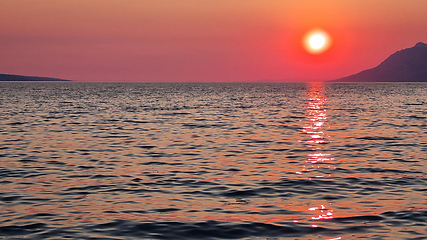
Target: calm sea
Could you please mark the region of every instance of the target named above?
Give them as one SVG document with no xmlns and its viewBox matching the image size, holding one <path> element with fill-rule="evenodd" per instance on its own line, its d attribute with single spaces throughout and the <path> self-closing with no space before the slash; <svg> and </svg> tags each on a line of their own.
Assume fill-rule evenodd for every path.
<svg viewBox="0 0 427 240">
<path fill-rule="evenodd" d="M 427 83 L 422 83 L 286 83 L 280 84 L 244 83 L 152 83 L 0 82 L 0 239 L 17 239 L 303 239 L 427 239 Z"/>
</svg>

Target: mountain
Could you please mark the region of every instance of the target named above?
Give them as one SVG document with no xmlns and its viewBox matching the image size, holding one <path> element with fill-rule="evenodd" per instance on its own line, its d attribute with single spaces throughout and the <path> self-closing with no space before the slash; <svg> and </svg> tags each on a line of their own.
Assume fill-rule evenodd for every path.
<svg viewBox="0 0 427 240">
<path fill-rule="evenodd" d="M 346 77 L 334 80 L 331 82 L 427 82 L 427 44 L 420 42 L 413 47 L 401 50 L 396 52 L 390 56 L 378 66 Z"/>
<path fill-rule="evenodd" d="M 44 77 L 30 76 L 15 75 L 7 74 L 0 74 L 0 81 L 70 81 L 61 79 Z"/>
</svg>

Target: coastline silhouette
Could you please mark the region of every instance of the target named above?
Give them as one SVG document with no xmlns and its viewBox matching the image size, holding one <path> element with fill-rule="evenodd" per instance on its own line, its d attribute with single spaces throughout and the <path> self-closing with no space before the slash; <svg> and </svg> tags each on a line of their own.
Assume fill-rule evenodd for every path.
<svg viewBox="0 0 427 240">
<path fill-rule="evenodd" d="M 0 74 L 0 81 L 71 81 L 69 80 L 62 79 L 56 78 L 45 77 L 33 76 L 14 75 L 12 74 Z"/>
<path fill-rule="evenodd" d="M 427 82 L 427 44 L 420 42 L 413 47 L 398 51 L 391 55 L 389 57 L 376 67 L 362 71 L 358 73 L 342 78 L 331 81 L 332 82 Z"/>
</svg>

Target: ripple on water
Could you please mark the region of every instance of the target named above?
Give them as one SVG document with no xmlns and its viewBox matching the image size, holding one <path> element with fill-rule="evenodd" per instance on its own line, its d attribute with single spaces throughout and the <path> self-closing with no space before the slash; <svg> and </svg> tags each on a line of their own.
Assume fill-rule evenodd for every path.
<svg viewBox="0 0 427 240">
<path fill-rule="evenodd" d="M 426 84 L 320 84 L 134 83 L 6 83 L 1 85 L 0 108 L 0 189 L 0 236 L 13 239 L 222 239 L 282 238 L 297 239 L 423 239 L 427 234 L 425 155 L 427 151 L 425 114 L 427 110 Z"/>
</svg>

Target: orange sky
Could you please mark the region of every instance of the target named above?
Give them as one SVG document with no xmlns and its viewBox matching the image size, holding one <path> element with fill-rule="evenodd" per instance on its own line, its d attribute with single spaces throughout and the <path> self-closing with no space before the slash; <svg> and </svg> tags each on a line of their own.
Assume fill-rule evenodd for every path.
<svg viewBox="0 0 427 240">
<path fill-rule="evenodd" d="M 0 73 L 45 76 L 84 81 L 246 81 L 296 79 L 331 79 L 346 76 L 377 65 L 395 51 L 414 46 L 418 42 L 427 42 L 427 0 L 421 0 L 297 0 L 218 0 L 212 1 L 184 0 L 0 0 Z M 334 41 L 331 47 L 325 54 L 311 55 L 302 48 L 301 39 L 305 32 L 317 27 L 328 31 Z"/>
</svg>

